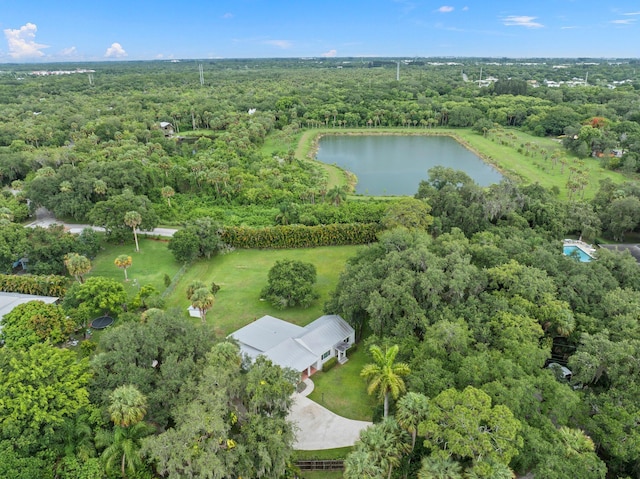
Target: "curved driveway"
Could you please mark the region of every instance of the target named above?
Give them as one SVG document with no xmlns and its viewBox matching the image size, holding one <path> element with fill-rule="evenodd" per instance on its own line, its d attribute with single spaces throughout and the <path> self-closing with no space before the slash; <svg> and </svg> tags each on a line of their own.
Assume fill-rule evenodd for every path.
<svg viewBox="0 0 640 479">
<path fill-rule="evenodd" d="M 297 425 L 295 450 L 318 450 L 352 446 L 359 437 L 359 432 L 373 423 L 369 422 L 352 420 L 339 416 L 306 397 L 313 389 L 313 384 L 308 378 L 305 382 L 308 387 L 301 393 L 294 393 L 293 404 L 288 418 Z"/>
</svg>

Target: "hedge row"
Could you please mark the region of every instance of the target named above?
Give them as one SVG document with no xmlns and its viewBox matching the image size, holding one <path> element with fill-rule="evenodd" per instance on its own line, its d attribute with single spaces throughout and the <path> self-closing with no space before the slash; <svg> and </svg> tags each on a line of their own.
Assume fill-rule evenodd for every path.
<svg viewBox="0 0 640 479">
<path fill-rule="evenodd" d="M 234 227 L 226 227 L 221 235 L 222 241 L 230 246 L 243 249 L 292 248 L 343 245 L 364 244 L 375 242 L 380 225 L 376 223 L 352 223 L 348 224 L 336 224 L 312 226 L 296 225 L 289 225 L 260 228 Z"/>
<path fill-rule="evenodd" d="M 55 275 L 4 275 L 0 274 L 0 291 L 45 296 L 63 297 L 66 291 L 68 282 L 66 277 Z"/>
</svg>

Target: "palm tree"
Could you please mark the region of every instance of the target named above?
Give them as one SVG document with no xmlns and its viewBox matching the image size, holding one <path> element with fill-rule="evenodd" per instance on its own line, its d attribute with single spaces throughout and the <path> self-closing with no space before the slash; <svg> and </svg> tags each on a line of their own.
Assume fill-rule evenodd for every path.
<svg viewBox="0 0 640 479">
<path fill-rule="evenodd" d="M 192 297 L 195 291 L 202 288 L 206 288 L 206 284 L 203 282 L 199 280 L 192 280 L 187 287 L 186 292 L 187 299 L 191 300 Z"/>
<path fill-rule="evenodd" d="M 213 305 L 215 301 L 214 295 L 210 292 L 208 288 L 204 287 L 195 290 L 192 295 L 190 299 L 193 307 L 199 310 L 201 319 L 203 324 L 206 322 L 206 313 L 210 310 Z"/>
<path fill-rule="evenodd" d="M 384 472 L 380 466 L 373 461 L 370 453 L 365 450 L 355 450 L 347 456 L 344 462 L 344 479 L 377 479 L 383 476 Z"/>
<path fill-rule="evenodd" d="M 102 453 L 101 457 L 105 463 L 105 468 L 111 473 L 119 463 L 123 479 L 129 474 L 133 474 L 143 463 L 139 453 L 141 439 L 153 432 L 153 428 L 143 421 L 147 407 L 146 397 L 133 385 L 124 385 L 115 389 L 109 397 L 110 403 L 107 408 L 114 426 L 113 431 L 100 431 L 96 438 L 97 445 L 101 447 L 107 446 Z"/>
<path fill-rule="evenodd" d="M 100 179 L 96 179 L 93 184 L 93 191 L 98 195 L 105 195 L 107 191 L 107 186 L 106 182 Z"/>
<path fill-rule="evenodd" d="M 111 420 L 116 426 L 125 427 L 129 427 L 141 422 L 146 413 L 147 403 L 146 397 L 138 390 L 136 386 L 130 385 L 124 385 L 115 389 L 109 396 L 110 403 L 108 410 Z"/>
<path fill-rule="evenodd" d="M 328 200 L 336 206 L 340 206 L 341 203 L 346 200 L 347 196 L 347 188 L 344 186 L 335 186 L 327 191 L 326 196 Z"/>
<path fill-rule="evenodd" d="M 412 440 L 411 450 L 415 449 L 418 427 L 420 423 L 427 419 L 429 408 L 429 401 L 427 397 L 422 394 L 413 392 L 409 392 L 398 401 L 396 414 L 395 417 L 401 427 L 411 434 Z"/>
<path fill-rule="evenodd" d="M 139 247 L 136 229 L 142 222 L 142 218 L 140 214 L 136 211 L 130 211 L 126 213 L 125 212 L 124 221 L 125 224 L 133 229 L 134 236 L 136 247 L 136 252 L 139 252 Z"/>
<path fill-rule="evenodd" d="M 132 257 L 128 255 L 124 254 L 121 255 L 120 255 L 114 260 L 114 264 L 119 268 L 124 269 L 125 281 L 128 281 L 127 272 L 127 268 L 131 266 L 132 262 Z"/>
<path fill-rule="evenodd" d="M 366 451 L 371 462 L 387 473 L 387 477 L 390 479 L 394 467 L 398 467 L 401 463 L 403 455 L 409 452 L 408 435 L 402 430 L 397 422 L 392 419 L 385 419 L 384 421 L 369 427 L 361 432 L 359 441 L 355 444 L 355 450 L 362 451 Z"/>
<path fill-rule="evenodd" d="M 101 455 L 105 465 L 105 469 L 109 472 L 115 471 L 117 466 L 119 466 L 123 479 L 129 474 L 133 475 L 144 464 L 140 455 L 141 439 L 153 433 L 153 427 L 144 422 L 140 422 L 128 427 L 115 426 L 113 431 L 100 431 L 96 436 L 96 442 L 98 446 L 102 447 L 106 446 Z"/>
<path fill-rule="evenodd" d="M 64 258 L 64 262 L 65 266 L 71 275 L 73 275 L 79 283 L 84 283 L 83 275 L 87 273 L 91 270 L 91 263 L 89 259 L 82 255 L 75 253 L 68 253 Z"/>
<path fill-rule="evenodd" d="M 421 468 L 417 476 L 418 479 L 462 479 L 463 477 L 461 465 L 457 462 L 450 458 L 444 458 L 437 456 L 428 456 L 423 458 Z"/>
<path fill-rule="evenodd" d="M 166 198 L 168 203 L 168 207 L 171 208 L 171 203 L 170 201 L 171 197 L 175 195 L 175 190 L 170 186 L 165 186 L 161 188 L 161 195 L 165 198 Z"/>
<path fill-rule="evenodd" d="M 400 348 L 396 344 L 383 352 L 380 347 L 376 345 L 371 345 L 370 350 L 374 363 L 366 365 L 361 372 L 361 376 L 365 378 L 369 383 L 367 391 L 370 395 L 377 391 L 379 396 L 384 402 L 384 418 L 388 418 L 389 400 L 389 393 L 394 399 L 398 397 L 400 393 L 405 391 L 405 385 L 401 376 L 409 374 L 410 370 L 408 365 L 404 363 L 394 363 L 395 358 Z"/>
</svg>

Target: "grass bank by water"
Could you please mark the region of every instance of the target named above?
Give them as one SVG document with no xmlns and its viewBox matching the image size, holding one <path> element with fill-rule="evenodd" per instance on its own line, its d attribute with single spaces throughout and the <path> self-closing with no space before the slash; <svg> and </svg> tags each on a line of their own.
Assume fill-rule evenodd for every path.
<svg viewBox="0 0 640 479">
<path fill-rule="evenodd" d="M 608 178 L 618 184 L 628 179 L 620 173 L 602 168 L 597 158 L 587 158 L 580 160 L 565 150 L 556 139 L 536 137 L 517 130 L 500 130 L 504 136 L 494 133 L 484 136 L 468 128 L 455 129 L 437 128 L 432 129 L 414 128 L 360 128 L 356 129 L 323 128 L 307 130 L 301 135 L 296 152 L 296 158 L 314 160 L 320 137 L 327 135 L 444 135 L 451 136 L 508 177 L 524 184 L 538 183 L 547 188 L 557 187 L 561 198 L 567 198 L 569 194 L 567 183 L 572 172 L 570 167 L 579 167 L 584 173 L 587 183 L 583 191 L 576 193 L 579 197 L 589 199 L 595 195 L 601 179 Z M 337 172 L 331 180 L 339 184 L 346 184 L 347 178 L 342 170 L 333 165 L 324 165 L 342 172 L 342 181 Z M 554 163 L 550 158 L 552 153 L 557 150 L 564 160 L 564 166 L 559 162 Z"/>
</svg>

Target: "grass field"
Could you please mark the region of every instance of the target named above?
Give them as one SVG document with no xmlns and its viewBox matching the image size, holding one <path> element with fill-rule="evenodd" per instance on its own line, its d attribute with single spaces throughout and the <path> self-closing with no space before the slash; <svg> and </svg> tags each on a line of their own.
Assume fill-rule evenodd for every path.
<svg viewBox="0 0 640 479">
<path fill-rule="evenodd" d="M 386 134 L 405 135 L 449 135 L 454 137 L 504 174 L 509 177 L 525 184 L 538 183 L 547 188 L 558 187 L 561 198 L 567 198 L 569 193 L 566 187 L 570 172 L 570 167 L 576 164 L 577 159 L 560 145 L 556 139 L 536 137 L 514 129 L 502 130 L 513 136 L 505 146 L 495 136 L 489 135 L 485 137 L 468 128 L 454 129 L 416 129 L 398 128 L 336 129 L 326 128 L 308 130 L 303 133 L 296 149 L 296 158 L 309 160 L 312 156 L 318 139 L 321 135 L 330 134 L 382 135 Z M 620 173 L 602 168 L 598 159 L 586 158 L 581 168 L 585 171 L 588 183 L 584 190 L 578 194 L 586 199 L 592 198 L 599 187 L 599 180 L 609 178 L 617 184 L 629 179 Z M 325 165 L 330 179 L 330 186 L 347 183 L 343 171 L 333 165 Z M 567 162 L 564 168 L 558 163 L 555 167 L 550 159 L 545 159 L 540 151 L 545 150 L 549 153 L 559 149 Z M 525 154 L 521 145 L 534 145 L 529 154 Z"/>
<path fill-rule="evenodd" d="M 300 479 L 340 479 L 343 477 L 343 473 L 340 471 L 306 471 L 301 474 Z"/>
<path fill-rule="evenodd" d="M 172 254 L 168 249 L 166 241 L 139 238 L 140 251 L 136 253 L 133 239 L 123 245 L 117 245 L 105 243 L 104 248 L 94 260 L 92 270 L 87 276 L 101 276 L 114 279 L 122 283 L 130 298 L 136 294 L 139 286 L 151 284 L 161 293 L 165 288 L 163 275 L 168 274 L 172 279 L 181 266 L 176 262 Z M 123 270 L 115 266 L 114 259 L 121 254 L 126 254 L 132 256 L 132 264 L 127 271 L 129 281 L 125 281 Z"/>
<path fill-rule="evenodd" d="M 322 308 L 330 293 L 336 286 L 339 275 L 348 259 L 356 253 L 361 246 L 341 246 L 335 247 L 307 248 L 280 250 L 237 250 L 225 255 L 215 257 L 210 260 L 202 260 L 191 265 L 174 290 L 167 298 L 167 307 L 175 306 L 185 310 L 189 305 L 185 292 L 188 284 L 197 278 L 209 285 L 212 281 L 222 287 L 216 296 L 216 302 L 207 315 L 207 322 L 214 327 L 218 335 L 225 336 L 239 328 L 264 315 L 271 315 L 301 325 L 305 325 L 322 315 Z M 275 309 L 268 303 L 259 299 L 260 292 L 266 284 L 268 272 L 275 262 L 281 259 L 291 259 L 313 263 L 317 270 L 317 281 L 315 289 L 320 295 L 320 299 L 316 301 L 308 309 L 296 308 L 281 310 Z"/>
<path fill-rule="evenodd" d="M 360 344 L 355 352 L 347 351 L 348 362 L 342 365 L 337 365 L 327 373 L 317 372 L 312 377 L 315 387 L 309 398 L 337 414 L 355 420 L 371 421 L 373 412 L 377 402 L 375 396 L 369 396 L 366 392 L 366 381 L 359 376 L 362 368 L 372 360 Z"/>
</svg>

